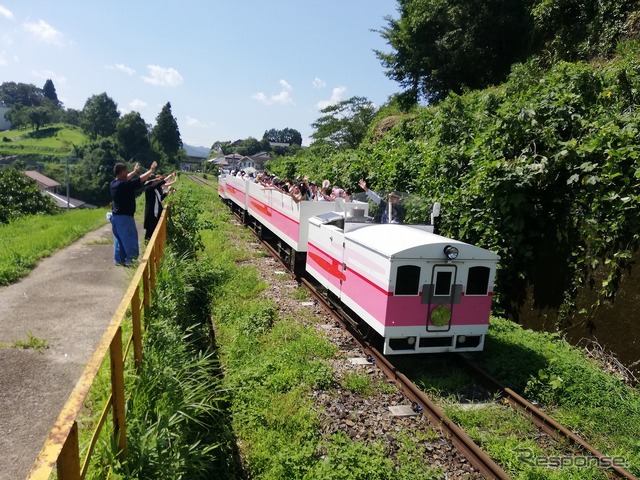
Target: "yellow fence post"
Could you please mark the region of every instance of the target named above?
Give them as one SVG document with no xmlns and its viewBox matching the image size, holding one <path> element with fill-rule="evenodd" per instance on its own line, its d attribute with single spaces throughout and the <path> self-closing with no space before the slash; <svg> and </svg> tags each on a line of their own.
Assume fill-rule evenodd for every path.
<svg viewBox="0 0 640 480">
<path fill-rule="evenodd" d="M 150 298 L 149 275 L 149 264 L 147 263 L 143 272 L 142 278 L 143 284 L 143 302 L 145 309 L 145 314 L 150 305 Z"/>
<path fill-rule="evenodd" d="M 57 470 L 58 480 L 81 480 L 80 468 L 79 447 L 78 427 L 77 422 L 74 422 L 72 427 L 60 453 L 57 464 Z"/>
<path fill-rule="evenodd" d="M 138 371 L 142 363 L 142 350 L 143 346 L 142 337 L 141 314 L 141 305 L 139 295 L 139 287 L 136 287 L 131 303 L 132 319 L 133 350 L 134 354 L 134 362 L 135 370 Z"/>
<path fill-rule="evenodd" d="M 112 393 L 113 420 L 114 430 L 114 437 L 118 445 L 118 456 L 121 460 L 126 457 L 127 446 L 126 441 L 125 406 L 124 373 L 124 368 L 122 342 L 122 328 L 118 327 L 110 346 Z"/>
<path fill-rule="evenodd" d="M 156 249 L 154 246 L 151 256 L 149 268 L 149 277 L 150 291 L 154 291 L 156 280 L 156 267 L 157 269 L 156 260 Z"/>
</svg>

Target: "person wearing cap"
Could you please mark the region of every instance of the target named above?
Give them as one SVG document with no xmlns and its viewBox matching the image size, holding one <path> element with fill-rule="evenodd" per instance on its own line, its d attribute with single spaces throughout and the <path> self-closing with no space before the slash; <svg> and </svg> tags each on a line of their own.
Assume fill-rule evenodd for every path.
<svg viewBox="0 0 640 480">
<path fill-rule="evenodd" d="M 117 163 L 114 167 L 115 179 L 110 182 L 110 190 L 112 198 L 112 215 L 110 220 L 114 237 L 114 263 L 118 265 L 131 266 L 132 262 L 138 259 L 139 253 L 138 233 L 134 217 L 136 206 L 136 193 L 151 175 L 155 173 L 158 164 L 154 161 L 148 171 L 137 177 L 140 166 L 137 162 L 133 171 L 129 172 L 127 165 L 123 163 Z"/>
<path fill-rule="evenodd" d="M 396 192 L 390 192 L 387 197 L 387 201 L 383 200 L 377 193 L 369 189 L 364 179 L 360 179 L 358 183 L 360 187 L 364 190 L 368 197 L 380 207 L 382 213 L 381 214 L 380 223 L 393 223 L 397 224 L 402 222 L 404 218 L 404 207 L 399 203 L 400 197 Z"/>
</svg>

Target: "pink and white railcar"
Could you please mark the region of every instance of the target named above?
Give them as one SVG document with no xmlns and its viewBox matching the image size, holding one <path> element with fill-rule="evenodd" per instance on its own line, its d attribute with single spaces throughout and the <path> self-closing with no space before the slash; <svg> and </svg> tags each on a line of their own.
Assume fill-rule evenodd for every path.
<svg viewBox="0 0 640 480">
<path fill-rule="evenodd" d="M 226 175 L 225 188 L 226 198 L 234 204 L 241 210 L 246 211 L 246 207 L 248 202 L 248 188 L 249 180 L 231 175 Z"/>
<path fill-rule="evenodd" d="M 217 191 L 220 198 L 224 201 L 227 199 L 226 186 L 226 182 L 227 174 L 223 173 L 218 176 L 218 180 Z"/>
<path fill-rule="evenodd" d="M 310 218 L 309 225 L 306 270 L 325 287 L 334 294 L 364 322 L 384 339 L 384 354 L 394 354 L 479 351 L 483 349 L 488 327 L 496 268 L 499 257 L 491 251 L 434 234 L 431 226 L 391 224 L 349 223 L 340 213 L 329 213 Z"/>
<path fill-rule="evenodd" d="M 248 187 L 248 212 L 250 216 L 273 233 L 296 253 L 303 253 L 307 251 L 308 228 L 308 220 L 317 215 L 339 209 L 347 213 L 357 209 L 366 215 L 368 211 L 368 204 L 361 202 L 345 202 L 341 200 L 323 202 L 319 201 L 301 201 L 297 203 L 288 195 L 272 187 L 267 187 L 258 183 L 250 183 Z"/>
</svg>

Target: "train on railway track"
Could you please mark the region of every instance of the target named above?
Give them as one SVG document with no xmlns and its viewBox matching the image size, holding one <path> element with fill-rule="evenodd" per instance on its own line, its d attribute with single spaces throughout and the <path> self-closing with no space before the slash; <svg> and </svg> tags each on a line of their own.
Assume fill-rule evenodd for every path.
<svg viewBox="0 0 640 480">
<path fill-rule="evenodd" d="M 379 338 L 383 345 L 383 354 L 401 354 L 482 351 L 488 330 L 495 276 L 499 257 L 491 251 L 434 233 L 433 225 L 389 224 L 376 223 L 369 213 L 376 206 L 367 201 L 337 199 L 333 201 L 297 201 L 281 190 L 229 174 L 218 176 L 218 194 L 242 220 L 262 238 L 271 237 L 274 247 L 294 272 L 309 275 L 343 306 L 355 314 L 360 328 Z"/>
</svg>

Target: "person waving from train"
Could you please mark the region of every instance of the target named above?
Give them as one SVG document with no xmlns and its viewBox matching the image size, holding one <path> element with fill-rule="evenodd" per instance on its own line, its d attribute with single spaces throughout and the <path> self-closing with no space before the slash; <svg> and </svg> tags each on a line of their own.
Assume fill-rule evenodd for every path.
<svg viewBox="0 0 640 480">
<path fill-rule="evenodd" d="M 395 192 L 391 192 L 386 195 L 387 200 L 383 200 L 377 193 L 369 189 L 365 180 L 361 178 L 358 183 L 361 188 L 365 191 L 366 195 L 380 207 L 381 211 L 380 223 L 391 223 L 398 224 L 403 222 L 405 214 L 404 206 L 400 203 L 400 196 Z"/>
</svg>

